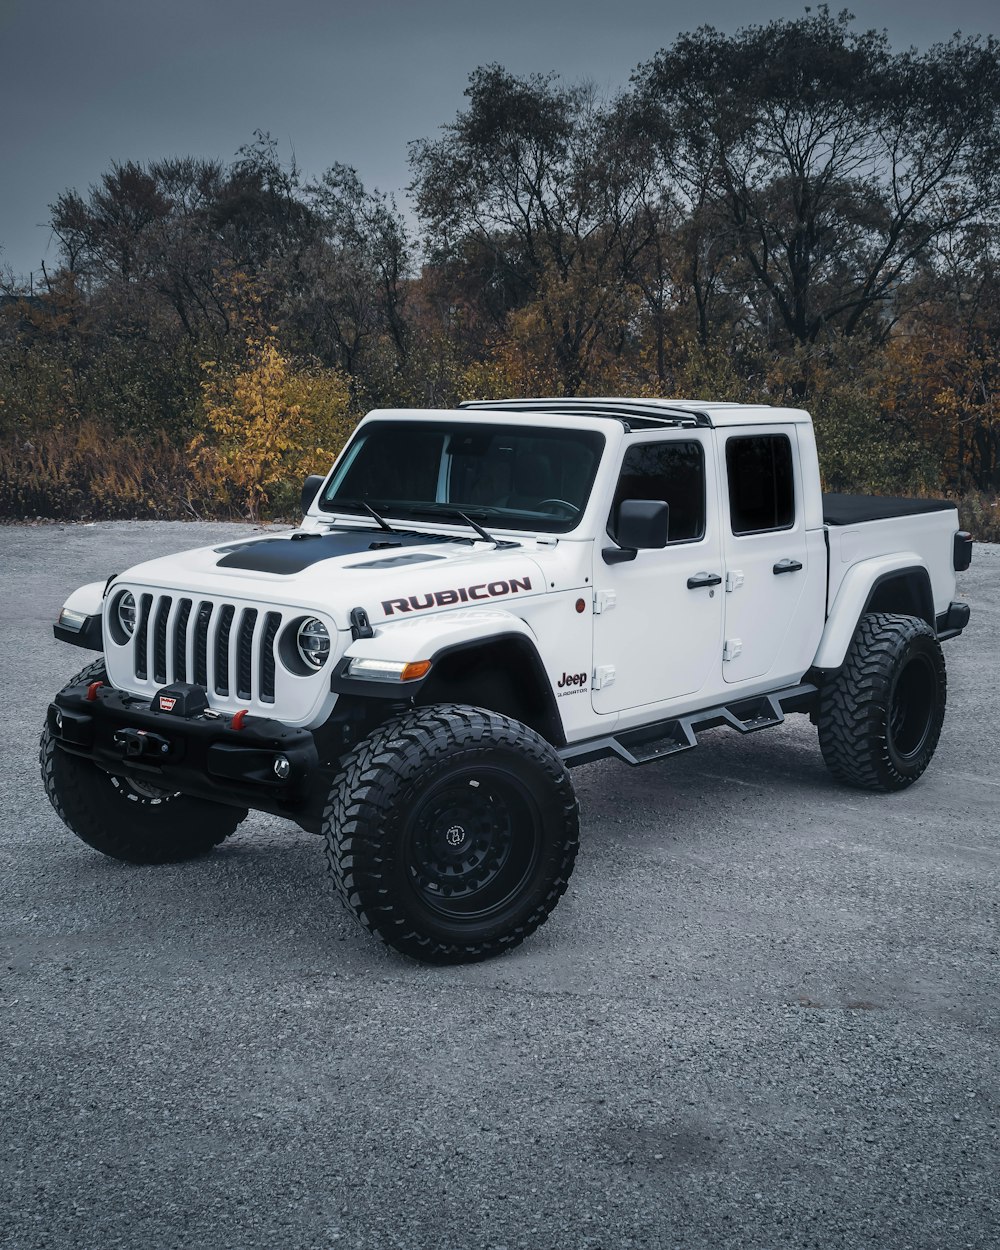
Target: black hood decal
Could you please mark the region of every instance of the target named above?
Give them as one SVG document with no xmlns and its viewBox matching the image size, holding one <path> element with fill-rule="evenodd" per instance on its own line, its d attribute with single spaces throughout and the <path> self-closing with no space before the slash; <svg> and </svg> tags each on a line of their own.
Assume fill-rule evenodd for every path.
<svg viewBox="0 0 1000 1250">
<path fill-rule="evenodd" d="M 266 538 L 220 549 L 227 553 L 217 562 L 217 567 L 288 575 L 295 574 L 321 561 L 364 552 L 425 546 L 465 541 L 460 537 L 410 532 L 388 532 L 380 530 L 351 530 L 320 534 L 305 532 L 285 537 Z"/>
</svg>

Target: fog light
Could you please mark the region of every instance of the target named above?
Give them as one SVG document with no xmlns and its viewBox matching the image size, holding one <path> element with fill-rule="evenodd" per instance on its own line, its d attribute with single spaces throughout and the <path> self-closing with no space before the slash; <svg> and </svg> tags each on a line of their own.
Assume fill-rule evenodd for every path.
<svg viewBox="0 0 1000 1250">
<path fill-rule="evenodd" d="M 283 755 L 279 755 L 274 759 L 273 769 L 277 778 L 282 781 L 287 780 L 291 771 L 291 764 L 288 758 Z"/>
<path fill-rule="evenodd" d="M 56 730 L 61 735 L 63 728 L 63 716 L 61 711 L 57 710 L 54 715 L 54 722 Z"/>
</svg>

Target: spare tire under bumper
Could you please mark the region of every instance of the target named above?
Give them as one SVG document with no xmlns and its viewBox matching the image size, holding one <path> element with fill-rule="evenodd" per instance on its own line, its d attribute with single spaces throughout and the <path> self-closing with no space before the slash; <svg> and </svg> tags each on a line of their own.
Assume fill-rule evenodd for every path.
<svg viewBox="0 0 1000 1250">
<path fill-rule="evenodd" d="M 317 784 L 321 771 L 313 732 L 289 727 L 278 721 L 257 716 L 233 717 L 206 710 L 192 716 L 157 710 L 159 694 L 150 702 L 106 685 L 81 683 L 65 687 L 49 706 L 46 723 L 60 749 L 89 760 L 104 771 L 202 799 L 273 813 L 294 820 L 305 828 L 318 831 L 322 811 L 314 811 L 314 794 L 325 796 L 326 786 Z"/>
</svg>

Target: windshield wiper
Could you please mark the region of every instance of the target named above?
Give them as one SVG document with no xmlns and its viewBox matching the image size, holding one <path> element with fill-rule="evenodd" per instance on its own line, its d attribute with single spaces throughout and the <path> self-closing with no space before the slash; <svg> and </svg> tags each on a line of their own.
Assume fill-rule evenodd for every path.
<svg viewBox="0 0 1000 1250">
<path fill-rule="evenodd" d="M 449 509 L 449 514 L 453 515 L 459 518 L 471 527 L 480 537 L 496 546 L 500 546 L 498 540 L 491 535 L 486 529 L 464 512 L 458 509 Z"/>
<path fill-rule="evenodd" d="M 366 512 L 379 524 L 380 528 L 389 533 L 399 533 L 372 506 L 365 501 L 347 500 L 334 500 L 329 502 L 332 510 L 349 509 L 360 509 Z"/>
<path fill-rule="evenodd" d="M 422 513 L 436 516 L 456 518 L 461 520 L 474 530 L 483 540 L 491 543 L 496 548 L 508 546 L 517 546 L 517 544 L 497 539 L 482 526 L 463 511 L 452 506 L 435 504 L 408 507 L 407 511 L 416 516 Z"/>
</svg>

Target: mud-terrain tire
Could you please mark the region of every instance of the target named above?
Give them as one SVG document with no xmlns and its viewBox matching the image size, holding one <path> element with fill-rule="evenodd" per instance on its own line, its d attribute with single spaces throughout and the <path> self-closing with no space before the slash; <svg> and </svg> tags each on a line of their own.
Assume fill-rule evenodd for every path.
<svg viewBox="0 0 1000 1250">
<path fill-rule="evenodd" d="M 545 921 L 568 886 L 579 842 L 578 803 L 567 771 L 556 751 L 529 727 L 497 713 L 449 703 L 414 709 L 381 725 L 351 751 L 333 785 L 323 820 L 328 867 L 348 907 L 366 928 L 396 950 L 421 961 L 440 964 L 473 962 L 495 956 L 519 944 Z"/>
<path fill-rule="evenodd" d="M 827 766 L 840 781 L 867 790 L 886 792 L 904 789 L 918 779 L 929 764 L 938 743 L 945 713 L 947 684 L 944 657 L 934 631 L 919 617 L 871 612 L 862 617 L 840 673 L 821 688 L 818 722 L 820 747 Z"/>
<path fill-rule="evenodd" d="M 61 750 L 46 724 L 41 736 L 39 759 L 43 782 L 50 802 L 63 823 L 87 845 L 114 859 L 136 864 L 159 864 L 179 862 L 205 855 L 232 834 L 247 814 L 247 810 L 165 791 L 108 774 L 89 761 Z M 103 661 L 98 661 L 84 668 L 68 685 L 107 680 Z"/>
</svg>

